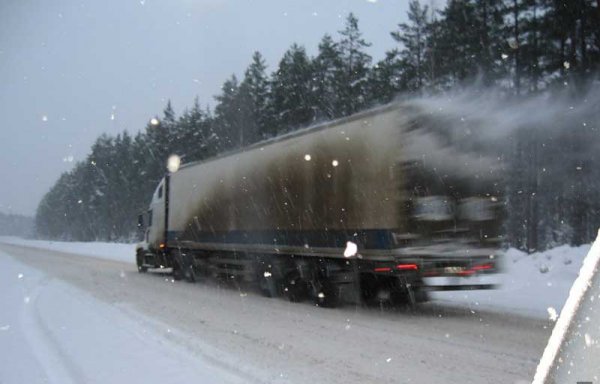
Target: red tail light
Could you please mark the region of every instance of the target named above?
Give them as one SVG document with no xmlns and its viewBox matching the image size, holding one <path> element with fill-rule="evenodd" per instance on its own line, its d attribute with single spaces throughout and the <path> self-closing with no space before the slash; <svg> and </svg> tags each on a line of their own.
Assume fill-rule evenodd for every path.
<svg viewBox="0 0 600 384">
<path fill-rule="evenodd" d="M 416 264 L 410 263 L 412 264 L 399 264 L 394 267 L 380 267 L 374 268 L 373 272 L 390 272 L 394 269 L 402 271 L 413 270 L 418 270 L 418 268 L 417 264 Z"/>
<path fill-rule="evenodd" d="M 398 264 L 397 266 L 396 264 L 396 269 L 401 270 L 418 270 L 418 268 L 417 264 Z"/>
<path fill-rule="evenodd" d="M 459 273 L 459 275 L 466 276 L 471 275 L 479 271 L 487 270 L 495 268 L 494 267 L 494 265 L 490 263 L 487 264 L 477 265 L 470 268 Z"/>
<path fill-rule="evenodd" d="M 493 264 L 484 264 L 482 265 L 478 265 L 471 268 L 471 270 L 476 271 L 482 270 L 486 270 L 493 269 Z"/>
</svg>

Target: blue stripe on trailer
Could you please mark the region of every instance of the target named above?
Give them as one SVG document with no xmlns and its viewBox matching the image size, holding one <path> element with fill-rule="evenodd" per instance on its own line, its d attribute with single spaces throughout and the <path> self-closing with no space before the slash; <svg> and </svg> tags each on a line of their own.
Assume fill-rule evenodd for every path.
<svg viewBox="0 0 600 384">
<path fill-rule="evenodd" d="M 324 230 L 304 231 L 290 230 L 228 231 L 224 232 L 194 231 L 185 232 L 179 231 L 169 231 L 167 240 L 191 241 L 201 243 L 246 244 L 256 244 L 290 246 L 330 247 L 339 248 L 345 247 L 347 241 L 351 241 L 357 244 L 361 249 L 390 249 L 395 247 L 391 230 L 387 229 L 364 229 L 362 230 Z"/>
</svg>

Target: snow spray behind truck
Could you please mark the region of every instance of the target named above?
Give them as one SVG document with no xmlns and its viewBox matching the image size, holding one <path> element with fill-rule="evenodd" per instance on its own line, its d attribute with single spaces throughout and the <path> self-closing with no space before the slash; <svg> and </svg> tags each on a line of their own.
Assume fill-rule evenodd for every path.
<svg viewBox="0 0 600 384">
<path fill-rule="evenodd" d="M 428 290 L 479 289 L 493 288 L 472 277 L 497 272 L 501 241 L 502 207 L 501 163 L 495 155 L 485 153 L 485 148 L 475 137 L 452 130 L 448 121 L 429 115 L 414 107 L 394 103 L 345 118 L 313 126 L 204 161 L 184 164 L 175 172 L 168 172 L 155 190 L 148 212 L 140 218 L 145 240 L 137 246 L 137 265 L 140 273 L 152 268 L 172 268 L 174 277 L 194 281 L 205 275 L 240 281 L 255 281 L 266 296 L 282 295 L 293 301 L 311 298 L 319 305 L 333 306 L 343 300 L 364 302 L 401 299 L 416 302 L 426 300 Z M 426 284 L 428 280 L 437 280 L 436 286 Z"/>
</svg>

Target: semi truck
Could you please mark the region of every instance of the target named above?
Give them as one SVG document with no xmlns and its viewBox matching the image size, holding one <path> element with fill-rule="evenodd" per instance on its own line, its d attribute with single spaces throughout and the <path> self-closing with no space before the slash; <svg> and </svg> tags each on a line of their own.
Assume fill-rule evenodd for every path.
<svg viewBox="0 0 600 384">
<path fill-rule="evenodd" d="M 498 273 L 501 254 L 503 205 L 502 164 L 474 135 L 456 128 L 455 119 L 425 112 L 418 107 L 393 103 L 347 117 L 315 125 L 270 139 L 203 161 L 189 163 L 167 172 L 156 188 L 147 212 L 138 217 L 144 240 L 136 247 L 136 260 L 139 273 L 155 268 L 171 268 L 174 278 L 193 282 L 210 276 L 226 280 L 254 283 L 265 296 L 282 296 L 293 301 L 312 299 L 319 306 L 335 306 L 342 302 L 380 302 L 384 300 L 426 301 L 430 290 L 487 289 L 494 287 L 477 277 Z M 434 280 L 443 282 L 434 285 L 427 282 Z"/>
</svg>

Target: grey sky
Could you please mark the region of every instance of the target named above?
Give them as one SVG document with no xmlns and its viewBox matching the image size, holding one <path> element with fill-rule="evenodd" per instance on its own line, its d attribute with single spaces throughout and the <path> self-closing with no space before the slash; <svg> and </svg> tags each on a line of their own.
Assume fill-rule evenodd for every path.
<svg viewBox="0 0 600 384">
<path fill-rule="evenodd" d="M 219 93 L 222 82 L 233 73 L 241 77 L 254 50 L 264 54 L 271 73 L 286 49 L 294 42 L 305 45 L 310 55 L 314 55 L 319 41 L 325 32 L 335 36 L 343 26 L 345 16 L 351 11 L 356 14 L 365 39 L 373 44 L 369 51 L 376 61 L 395 44 L 388 33 L 405 20 L 408 0 L 168 0 L 78 0 L 5 0 L 0 6 L 0 141 L 4 144 L 0 154 L 0 211 L 33 215 L 40 199 L 60 175 L 86 156 L 95 138 L 103 132 L 114 134 L 126 129 L 132 134 L 143 128 L 150 117 L 161 112 L 167 100 L 171 99 L 178 114 L 198 96 L 201 104 L 213 104 L 213 96 Z"/>
</svg>

